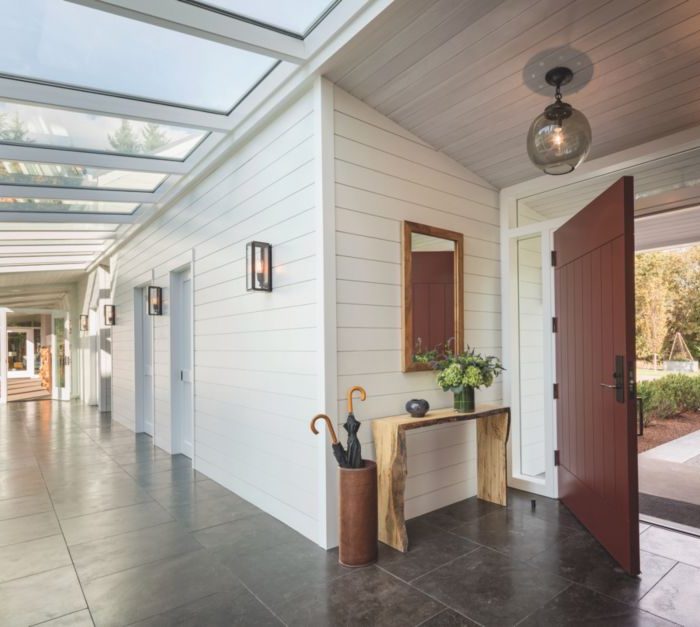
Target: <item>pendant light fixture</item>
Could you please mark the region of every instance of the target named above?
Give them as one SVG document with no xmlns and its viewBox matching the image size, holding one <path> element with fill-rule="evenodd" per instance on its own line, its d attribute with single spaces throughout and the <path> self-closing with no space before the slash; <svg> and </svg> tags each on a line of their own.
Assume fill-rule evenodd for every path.
<svg viewBox="0 0 700 627">
<path fill-rule="evenodd" d="M 586 117 L 567 103 L 562 101 L 561 86 L 568 84 L 573 79 L 573 72 L 567 67 L 556 67 L 547 72 L 545 79 L 548 84 L 555 87 L 555 102 L 547 106 L 544 111 L 533 122 L 527 135 L 527 149 L 529 157 L 534 164 L 546 173 L 552 175 L 559 175 L 571 172 L 587 157 L 591 144 L 591 127 Z"/>
</svg>

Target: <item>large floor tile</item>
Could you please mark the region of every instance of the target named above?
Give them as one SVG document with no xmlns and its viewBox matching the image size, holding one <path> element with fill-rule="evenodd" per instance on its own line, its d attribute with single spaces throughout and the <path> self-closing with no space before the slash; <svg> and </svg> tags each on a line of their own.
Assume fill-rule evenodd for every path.
<svg viewBox="0 0 700 627">
<path fill-rule="evenodd" d="M 310 541 L 300 538 L 253 553 L 241 553 L 235 549 L 230 552 L 222 546 L 212 549 L 219 554 L 233 572 L 242 579 L 252 592 L 274 611 L 297 598 L 305 589 L 332 581 L 333 579 L 347 575 L 353 571 L 339 565 L 337 552 L 325 551 Z"/>
<path fill-rule="evenodd" d="M 281 619 L 290 627 L 297 626 L 374 625 L 385 627 L 407 627 L 420 624 L 440 611 L 442 607 L 439 603 L 392 576 L 375 567 L 356 570 L 344 577 L 305 588 L 298 595 L 276 610 Z"/>
<path fill-rule="evenodd" d="M 529 509 L 503 509 L 468 522 L 453 529 L 452 533 L 464 537 L 508 555 L 521 559 L 528 559 L 546 550 L 564 539 L 574 535 L 587 535 L 583 532 L 562 524 L 556 519 L 536 517 Z"/>
<path fill-rule="evenodd" d="M 487 501 L 473 497 L 439 509 L 424 515 L 415 520 L 424 521 L 444 529 L 449 530 L 454 528 L 464 523 L 493 512 L 504 509 L 503 507 Z"/>
<path fill-rule="evenodd" d="M 445 609 L 433 617 L 420 624 L 420 627 L 468 627 L 477 626 L 478 624 L 450 609 Z"/>
<path fill-rule="evenodd" d="M 380 542 L 378 566 L 407 582 L 411 581 L 460 556 L 477 549 L 479 545 L 438 528 L 420 519 L 408 520 L 407 528 L 409 540 L 409 549 L 407 553 L 402 553 Z"/>
<path fill-rule="evenodd" d="M 93 627 L 94 625 L 89 610 L 85 609 L 62 616 L 36 625 L 36 627 Z"/>
<path fill-rule="evenodd" d="M 168 485 L 149 488 L 148 493 L 157 501 L 167 508 L 173 508 L 187 504 L 230 496 L 232 493 L 224 487 L 214 481 L 207 479 L 208 480 L 199 481 L 192 483 L 185 483 Z"/>
<path fill-rule="evenodd" d="M 9 581 L 0 585 L 0 624 L 4 627 L 24 627 L 52 619 L 85 608 L 86 604 L 76 574 L 71 565 L 39 574 Z"/>
<path fill-rule="evenodd" d="M 243 585 L 234 585 L 225 592 L 211 595 L 135 624 L 134 627 L 229 627 L 233 626 L 270 627 L 279 627 L 283 624 L 248 591 Z"/>
<path fill-rule="evenodd" d="M 62 521 L 62 529 L 69 546 L 161 524 L 174 519 L 164 508 L 154 501 L 117 508 L 77 517 L 67 519 Z"/>
<path fill-rule="evenodd" d="M 0 521 L 0 546 L 4 546 L 53 535 L 60 533 L 60 528 L 56 517 L 52 510 L 41 513 Z"/>
<path fill-rule="evenodd" d="M 413 582 L 414 586 L 471 619 L 484 625 L 511 625 L 527 616 L 568 587 L 569 583 L 553 574 L 539 570 L 531 565 L 500 554 L 486 548 L 480 548 L 437 569 Z"/>
<path fill-rule="evenodd" d="M 268 514 L 261 513 L 241 518 L 227 523 L 206 528 L 192 533 L 198 542 L 209 549 L 219 547 L 229 556 L 263 551 L 280 544 L 302 540 L 301 535 Z"/>
<path fill-rule="evenodd" d="M 646 531 L 640 538 L 641 548 L 646 551 L 695 566 L 700 568 L 700 537 L 692 536 L 657 527 L 655 527 Z"/>
<path fill-rule="evenodd" d="M 0 500 L 0 521 L 15 518 L 36 514 L 52 510 L 52 505 L 47 491 L 41 493 L 32 495 Z"/>
<path fill-rule="evenodd" d="M 204 549 L 84 582 L 84 591 L 95 622 L 100 627 L 119 627 L 160 614 L 212 594 L 233 589 L 241 583 L 232 575 L 230 570 L 222 565 L 216 554 Z"/>
<path fill-rule="evenodd" d="M 243 499 L 230 493 L 226 496 L 213 499 L 199 500 L 181 505 L 173 506 L 169 510 L 178 521 L 191 530 L 198 530 L 262 513 L 261 510 Z"/>
<path fill-rule="evenodd" d="M 621 601 L 634 604 L 676 564 L 673 560 L 643 551 L 640 553 L 642 573 L 636 577 L 628 575 L 594 538 L 586 534 L 572 536 L 554 545 L 548 550 L 534 557 L 530 562 L 535 566 L 576 582 Z"/>
<path fill-rule="evenodd" d="M 153 502 L 148 493 L 140 487 L 134 485 L 125 487 L 111 492 L 107 491 L 95 494 L 82 494 L 77 490 L 68 493 L 58 500 L 54 499 L 54 506 L 57 516 L 63 521 L 67 519 L 100 513 L 115 509 L 149 502 Z"/>
<path fill-rule="evenodd" d="M 75 567 L 82 582 L 166 558 L 201 549 L 201 545 L 177 523 L 172 522 L 71 546 L 70 550 Z"/>
<path fill-rule="evenodd" d="M 71 564 L 71 558 L 64 541 L 62 535 L 58 534 L 38 539 L 0 547 L 0 583 L 18 578 L 36 574 Z"/>
<path fill-rule="evenodd" d="M 686 564 L 679 563 L 640 601 L 640 607 L 652 613 L 684 626 L 691 627 L 700 624 L 700 569 Z"/>
<path fill-rule="evenodd" d="M 574 584 L 520 623 L 520 627 L 546 627 L 570 625 L 604 625 L 608 627 L 672 627 L 672 623 L 634 607 L 611 599 L 582 587 Z"/>
</svg>

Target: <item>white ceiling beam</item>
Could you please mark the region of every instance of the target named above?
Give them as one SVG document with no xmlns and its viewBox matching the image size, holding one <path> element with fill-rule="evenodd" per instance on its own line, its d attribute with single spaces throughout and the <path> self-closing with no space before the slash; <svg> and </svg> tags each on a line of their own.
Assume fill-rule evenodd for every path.
<svg viewBox="0 0 700 627">
<path fill-rule="evenodd" d="M 27 254 L 38 253 L 42 254 L 49 253 L 69 253 L 88 252 L 93 253 L 100 252 L 103 248 L 105 244 L 89 244 L 57 245 L 53 244 L 35 245 L 25 245 L 5 244 L 0 241 L 0 255 L 5 254 Z"/>
<path fill-rule="evenodd" d="M 91 91 L 41 83 L 41 82 L 4 76 L 0 75 L 0 92 L 3 100 L 33 103 L 48 106 L 97 114 L 102 114 L 164 124 L 211 131 L 227 131 L 232 127 L 226 114 L 207 112 L 173 105 L 150 102 L 142 99 L 110 95 Z"/>
<path fill-rule="evenodd" d="M 114 170 L 122 170 L 152 172 L 157 173 L 182 175 L 188 172 L 191 167 L 183 161 L 177 161 L 147 157 L 131 156 L 65 149 L 34 146 L 25 146 L 0 144 L 0 160 L 5 160 L 85 166 Z"/>
<path fill-rule="evenodd" d="M 70 263 L 66 264 L 45 264 L 27 265 L 5 266 L 0 266 L 0 274 L 21 272 L 56 271 L 68 271 L 75 270 L 77 271 L 86 270 L 86 264 Z"/>
<path fill-rule="evenodd" d="M 20 264 L 61 263 L 80 263 L 87 264 L 93 259 L 94 255 L 27 255 L 29 256 L 0 257 L 0 266 L 16 265 Z"/>
<path fill-rule="evenodd" d="M 305 42 L 300 38 L 236 18 L 221 12 L 187 4 L 178 0 L 102 0 L 70 0 L 75 3 L 127 17 L 179 32 L 297 64 L 303 63 L 306 58 Z"/>
<path fill-rule="evenodd" d="M 119 214 L 89 213 L 75 212 L 71 213 L 27 212 L 8 212 L 0 211 L 0 223 L 13 223 L 19 221 L 29 221 L 45 223 L 97 223 L 120 224 L 131 223 L 135 222 L 135 214 Z M 2 238 L 2 231 L 0 231 L 0 241 Z"/>
<path fill-rule="evenodd" d="M 152 203 L 158 200 L 156 192 L 145 192 L 110 190 L 98 190 L 94 189 L 22 185 L 0 185 L 0 197 L 7 198 L 35 198 L 82 201 L 95 201 L 137 203 Z M 164 183 L 159 187 L 163 187 Z"/>
</svg>

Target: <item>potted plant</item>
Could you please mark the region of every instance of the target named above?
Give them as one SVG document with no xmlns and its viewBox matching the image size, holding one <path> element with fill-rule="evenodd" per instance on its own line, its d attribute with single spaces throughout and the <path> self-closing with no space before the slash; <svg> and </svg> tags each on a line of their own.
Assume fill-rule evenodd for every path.
<svg viewBox="0 0 700 627">
<path fill-rule="evenodd" d="M 451 341 L 444 347 L 437 347 L 431 351 L 414 354 L 415 362 L 428 364 L 434 370 L 438 371 L 437 382 L 443 391 L 452 391 L 454 396 L 454 410 L 461 412 L 471 412 L 475 410 L 474 390 L 483 387 L 490 387 L 496 378 L 504 369 L 499 359 L 493 355 L 484 356 L 469 348 L 461 353 L 454 353 L 450 347 Z"/>
</svg>

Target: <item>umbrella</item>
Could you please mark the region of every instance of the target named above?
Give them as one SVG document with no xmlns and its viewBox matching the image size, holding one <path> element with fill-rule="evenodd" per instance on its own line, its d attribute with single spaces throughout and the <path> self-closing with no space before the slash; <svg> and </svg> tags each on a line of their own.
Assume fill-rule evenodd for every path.
<svg viewBox="0 0 700 627">
<path fill-rule="evenodd" d="M 347 419 L 343 426 L 348 434 L 347 449 L 347 466 L 351 468 L 362 468 L 364 465 L 362 458 L 360 441 L 357 437 L 357 433 L 361 425 L 359 421 L 355 418 L 353 410 L 353 396 L 356 391 L 360 392 L 360 399 L 364 401 L 366 398 L 366 391 L 360 386 L 353 386 L 348 390 L 347 395 L 348 414 Z"/>
<path fill-rule="evenodd" d="M 319 420 L 323 420 L 326 422 L 327 428 L 331 436 L 333 453 L 340 467 L 348 467 L 348 464 L 345 450 L 342 445 L 338 440 L 330 418 L 324 414 L 317 414 L 311 421 L 310 425 L 311 431 L 315 434 L 319 434 L 315 424 Z"/>
</svg>

